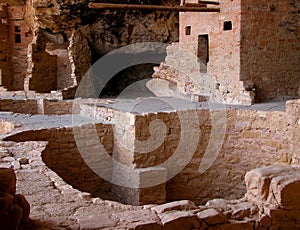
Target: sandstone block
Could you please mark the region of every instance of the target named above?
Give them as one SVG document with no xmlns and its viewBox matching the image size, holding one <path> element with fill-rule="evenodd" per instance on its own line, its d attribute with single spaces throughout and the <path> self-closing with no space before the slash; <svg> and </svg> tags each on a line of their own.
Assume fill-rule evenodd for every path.
<svg viewBox="0 0 300 230">
<path fill-rule="evenodd" d="M 270 217 L 272 221 L 272 224 L 277 223 L 279 224 L 285 222 L 292 221 L 298 224 L 300 224 L 300 209 L 294 210 L 283 209 L 274 207 L 268 208 L 270 207 L 264 207 L 264 211 L 266 215 Z"/>
<path fill-rule="evenodd" d="M 270 196 L 269 201 L 270 202 L 278 203 L 281 207 L 291 209 L 300 209 L 300 172 L 299 170 L 299 174 L 278 176 L 278 177 L 272 179 L 270 186 L 270 192 L 275 196 Z"/>
<path fill-rule="evenodd" d="M 1 158 L 10 157 L 12 155 L 8 150 L 2 147 L 0 147 L 0 160 Z"/>
<path fill-rule="evenodd" d="M 254 198 L 258 200 L 259 201 L 266 201 L 269 194 L 269 185 L 272 178 L 277 176 L 289 170 L 289 167 L 284 167 L 286 168 L 267 166 L 269 167 L 258 168 L 250 171 L 246 173 L 245 177 L 245 181 L 247 189 L 247 196 L 250 198 Z"/>
<path fill-rule="evenodd" d="M 1 159 L 2 162 L 11 162 L 15 161 L 15 158 L 11 157 L 12 156 L 8 156 Z"/>
<path fill-rule="evenodd" d="M 202 211 L 198 213 L 197 214 L 198 218 L 201 220 L 205 221 L 207 224 L 208 225 L 213 225 L 225 223 L 227 221 L 226 217 L 214 209 L 209 209 Z"/>
<path fill-rule="evenodd" d="M 176 201 L 160 205 L 154 207 L 151 209 L 158 213 L 163 213 L 169 211 L 177 210 L 179 211 L 183 211 L 197 209 L 197 206 L 192 202 L 188 200 L 179 200 L 181 201 Z"/>
<path fill-rule="evenodd" d="M 258 212 L 258 208 L 254 204 L 247 202 L 242 202 L 240 203 L 236 203 L 238 204 L 231 205 L 232 212 L 230 217 L 235 220 L 241 220 L 245 218 L 245 217 L 249 217 L 249 216 L 254 214 Z"/>
<path fill-rule="evenodd" d="M 253 223 L 251 223 L 247 221 L 230 221 L 229 223 L 225 224 L 217 225 L 209 228 L 209 230 L 253 230 L 254 228 Z"/>
<path fill-rule="evenodd" d="M 0 163 L 0 168 L 10 168 L 11 167 L 11 163 L 10 162 L 6 162 L 4 163 Z"/>
<path fill-rule="evenodd" d="M 13 160 L 12 165 L 14 169 L 15 170 L 19 170 L 21 167 L 20 163 L 18 161 L 14 161 Z"/>
<path fill-rule="evenodd" d="M 162 229 L 162 227 L 159 219 L 155 213 L 148 209 L 148 210 L 143 209 L 143 210 L 130 211 L 126 211 L 119 213 L 112 214 L 118 219 L 119 219 L 119 223 L 118 221 L 119 226 L 125 226 L 131 229 L 150 229 L 148 230 L 155 229 Z"/>
<path fill-rule="evenodd" d="M 270 166 L 256 169 L 250 171 L 246 174 L 245 179 L 247 190 L 246 197 L 254 202 L 264 203 L 282 207 L 288 209 L 300 209 L 300 199 L 296 199 L 300 196 L 300 168 L 285 166 Z"/>
<path fill-rule="evenodd" d="M 109 215 L 103 214 L 101 215 L 95 215 L 84 218 L 82 218 L 78 220 L 80 227 L 81 230 L 95 230 L 105 228 L 112 228 L 116 226 L 117 226 L 117 219 Z"/>
<path fill-rule="evenodd" d="M 195 229 L 200 228 L 200 223 L 196 215 L 191 212 L 187 211 L 171 211 L 165 213 L 159 214 L 159 216 L 163 225 L 163 229 L 166 230 L 185 229 Z"/>
<path fill-rule="evenodd" d="M 232 203 L 232 201 L 223 199 L 212 199 L 214 200 L 209 200 L 206 204 L 207 207 L 216 209 L 217 210 L 220 212 L 231 212 L 231 208 L 230 206 Z"/>
<path fill-rule="evenodd" d="M 4 168 L 0 168 L 0 192 L 7 193 L 14 195 L 16 191 L 16 177 L 13 169 Z"/>
</svg>

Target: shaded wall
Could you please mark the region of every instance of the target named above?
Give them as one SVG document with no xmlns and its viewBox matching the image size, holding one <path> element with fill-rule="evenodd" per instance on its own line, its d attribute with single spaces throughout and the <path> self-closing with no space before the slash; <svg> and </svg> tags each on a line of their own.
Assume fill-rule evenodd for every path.
<svg viewBox="0 0 300 230">
<path fill-rule="evenodd" d="M 77 148 L 74 136 L 74 132 L 77 132 L 76 140 L 81 138 L 85 139 L 89 135 L 89 131 L 94 129 L 94 125 L 85 125 L 78 127 L 67 127 L 48 129 L 28 131 L 23 132 L 7 138 L 5 139 L 21 142 L 34 140 L 39 141 L 48 141 L 48 144 L 42 155 L 43 160 L 47 166 L 59 175 L 65 182 L 82 191 L 89 192 L 94 196 L 98 196 L 104 199 L 108 199 L 110 189 L 111 185 L 92 171 L 85 162 Z M 111 154 L 112 150 L 113 137 L 111 125 L 105 125 L 99 124 L 95 126 L 99 139 L 103 145 L 107 152 Z M 87 147 L 88 146 L 93 144 L 86 143 Z"/>
<path fill-rule="evenodd" d="M 0 59 L 1 79 L 1 85 L 3 85 L 10 89 L 12 88 L 13 80 L 13 69 L 11 59 L 11 53 L 9 37 L 9 20 L 7 10 L 7 6 L 5 5 L 0 5 L 0 19 L 1 17 L 0 26 L 0 35 L 1 39 L 0 46 Z"/>
<path fill-rule="evenodd" d="M 288 1 L 277 0 L 273 2 L 256 0 L 242 0 L 241 19 L 241 80 L 251 79 L 255 85 L 256 91 L 256 99 L 260 101 L 286 96 L 300 96 L 299 92 L 300 80 L 300 51 L 299 47 L 300 41 L 300 29 L 299 25 L 300 9 L 299 1 L 294 0 Z"/>
<path fill-rule="evenodd" d="M 9 38 L 11 50 L 11 56 L 13 67 L 13 86 L 12 90 L 24 90 L 24 79 L 25 79 L 28 66 L 27 63 L 27 56 L 28 46 L 32 40 L 32 32 L 30 27 L 26 24 L 24 20 L 25 10 L 25 6 L 8 6 L 9 22 Z"/>
</svg>

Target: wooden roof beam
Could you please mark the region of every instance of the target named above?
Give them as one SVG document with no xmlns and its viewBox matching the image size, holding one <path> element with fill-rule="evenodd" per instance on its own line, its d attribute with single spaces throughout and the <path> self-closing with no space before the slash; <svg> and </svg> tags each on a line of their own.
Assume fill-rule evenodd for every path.
<svg viewBox="0 0 300 230">
<path fill-rule="evenodd" d="M 168 6 L 152 5 L 148 5 L 128 4 L 121 4 L 101 3 L 89 3 L 89 8 L 93 9 L 104 10 L 109 10 L 107 9 L 114 10 L 138 10 L 159 11 L 174 11 L 193 12 L 220 12 L 220 8 L 197 7 L 181 6 Z M 211 5 L 212 2 L 207 3 Z M 214 4 L 218 4 L 215 1 Z"/>
<path fill-rule="evenodd" d="M 203 1 L 199 0 L 198 3 L 201 4 L 207 4 L 216 5 L 220 5 L 220 3 L 215 1 Z"/>
</svg>

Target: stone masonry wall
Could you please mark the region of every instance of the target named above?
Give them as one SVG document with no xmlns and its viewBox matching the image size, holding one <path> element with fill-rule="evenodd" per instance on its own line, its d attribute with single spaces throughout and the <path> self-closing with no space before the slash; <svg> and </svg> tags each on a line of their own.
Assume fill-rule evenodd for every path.
<svg viewBox="0 0 300 230">
<path fill-rule="evenodd" d="M 285 113 L 281 112 L 264 112 L 252 111 L 232 110 L 226 111 L 226 130 L 224 136 L 224 141 L 220 149 L 214 149 L 209 153 L 212 155 L 217 151 L 216 159 L 208 170 L 201 173 L 199 171 L 200 164 L 204 157 L 205 152 L 209 149 L 210 141 L 217 145 L 220 130 L 214 131 L 211 118 L 217 114 L 205 110 L 198 110 L 200 134 L 199 140 L 195 140 L 197 144 L 195 152 L 191 160 L 181 172 L 167 183 L 167 200 L 185 199 L 189 199 L 201 204 L 211 198 L 218 198 L 234 199 L 240 197 L 245 191 L 245 187 L 243 184 L 244 174 L 249 170 L 261 166 L 276 164 L 287 164 L 290 159 L 289 145 L 288 138 L 293 138 L 286 133 L 287 126 Z M 162 144 L 146 154 L 136 151 L 134 154 L 134 164 L 136 168 L 152 167 L 162 163 L 178 151 L 180 140 L 188 134 L 184 133 L 186 128 L 181 126 L 182 120 L 178 121 L 178 113 L 159 113 L 157 114 L 148 114 L 136 117 L 136 138 L 140 140 L 145 140 L 149 139 L 149 131 L 143 127 L 149 127 L 149 122 L 158 119 L 163 121 L 166 126 L 167 133 Z M 183 142 L 187 145 L 191 145 L 192 139 L 188 138 Z M 187 146 L 180 157 L 185 156 L 185 151 L 191 151 Z M 183 157 L 180 161 L 185 161 Z M 185 189 L 189 187 L 189 192 Z"/>
<path fill-rule="evenodd" d="M 0 32 L 1 36 L 0 51 L 0 66 L 1 72 L 0 70 L 1 85 L 3 85 L 10 89 L 12 88 L 13 78 L 13 70 L 11 60 L 10 52 L 11 52 L 9 43 L 9 21 L 8 17 L 7 6 L 1 3 L 0 8 Z"/>
<path fill-rule="evenodd" d="M 291 139 L 289 143 L 291 149 L 292 159 L 292 163 L 298 165 L 300 164 L 300 100 L 293 100 L 287 102 L 287 112 L 289 115 L 288 119 L 289 127 L 288 125 L 289 135 Z"/>
<path fill-rule="evenodd" d="M 68 53 L 72 71 L 72 75 L 75 79 L 74 78 L 74 82 L 73 86 L 79 84 L 82 78 L 90 68 L 92 60 L 91 59 L 91 50 L 90 50 L 88 42 L 81 30 L 77 30 L 79 31 L 73 31 L 71 36 L 69 40 Z"/>
<path fill-rule="evenodd" d="M 283 1 L 279 0 L 270 2 L 257 0 L 247 0 L 242 1 L 241 16 L 241 38 L 240 42 L 241 46 L 241 80 L 251 80 L 255 84 L 257 100 L 266 100 L 272 98 L 287 96 L 300 96 L 299 88 L 300 82 L 300 52 L 299 48 L 300 38 L 300 28 L 299 24 L 300 10 L 300 2 L 295 0 L 287 1 Z"/>
<path fill-rule="evenodd" d="M 47 141 L 48 145 L 41 155 L 46 165 L 54 171 L 68 183 L 79 190 L 91 193 L 94 196 L 99 196 L 105 199 L 110 198 L 109 193 L 111 185 L 92 171 L 85 161 L 86 159 L 82 156 L 77 147 L 78 142 L 75 141 L 74 132 L 76 132 L 76 140 L 82 139 L 88 139 L 92 129 L 95 129 L 98 136 L 99 140 L 104 147 L 107 153 L 111 154 L 113 145 L 113 134 L 111 125 L 97 124 L 96 126 L 92 125 L 84 125 L 77 127 L 64 127 L 56 129 L 26 131 L 6 138 L 8 140 L 21 142 L 33 140 L 40 141 Z M 96 144 L 87 142 L 84 144 L 90 149 Z"/>
<path fill-rule="evenodd" d="M 57 89 L 57 55 L 50 55 L 46 50 L 48 39 L 46 36 L 46 34 L 41 31 L 37 31 L 32 42 L 29 46 L 28 57 L 28 69 L 27 74 L 24 85 L 25 91 L 29 91 L 30 90 L 35 91 L 39 93 L 49 93 L 53 90 Z"/>
<path fill-rule="evenodd" d="M 73 105 L 73 101 L 61 101 L 57 100 L 37 99 L 18 100 L 12 99 L 1 99 L 0 102 L 0 111 L 6 111 L 15 113 L 32 114 L 56 115 L 70 114 L 75 113 L 80 113 L 72 110 Z"/>
<path fill-rule="evenodd" d="M 183 60 L 189 64 L 184 65 L 185 73 L 192 76 L 193 80 L 186 79 L 186 74 L 181 74 L 180 78 L 186 86 L 186 92 L 192 91 L 188 88 L 196 88 L 194 93 L 198 91 L 198 94 L 208 94 L 202 88 L 209 90 L 213 89 L 213 91 L 208 93 L 217 97 L 213 100 L 222 101 L 223 99 L 226 103 L 233 104 L 251 104 L 253 99 L 251 92 L 246 90 L 252 84 L 249 82 L 240 82 L 240 39 L 241 1 L 222 0 L 220 3 L 220 13 L 208 13 L 186 12 L 180 13 L 180 30 L 179 47 L 176 49 L 181 49 L 190 52 L 190 57 Z M 199 41 L 199 35 L 208 35 L 208 51 L 207 66 L 203 63 L 204 59 L 200 61 L 196 58 L 207 50 Z M 224 30 L 224 22 L 231 22 L 232 26 L 231 30 Z M 212 79 L 214 79 L 214 84 L 212 89 L 208 82 Z M 190 0 L 189 3 L 195 3 L 196 1 Z M 217 91 L 219 95 L 215 95 Z"/>
<path fill-rule="evenodd" d="M 24 20 L 25 10 L 25 6 L 8 6 L 9 22 L 9 38 L 11 50 L 11 55 L 13 67 L 13 77 L 14 75 L 13 84 L 13 90 L 24 90 L 24 80 L 26 76 L 27 68 L 27 51 L 29 43 L 32 41 L 32 32 L 30 27 L 26 24 Z M 15 35 L 20 34 L 20 39 L 18 42 Z"/>
<path fill-rule="evenodd" d="M 44 113 L 43 114 L 51 115 L 56 115 L 71 114 L 75 112 L 73 110 L 72 112 L 73 102 L 71 101 L 59 101 L 53 100 L 55 101 L 47 100 L 43 100 Z"/>
<path fill-rule="evenodd" d="M 38 109 L 37 102 L 36 100 L 19 100 L 5 99 L 1 99 L 0 102 L 0 110 L 3 111 L 7 111 L 15 113 L 38 114 L 37 113 Z"/>
<path fill-rule="evenodd" d="M 48 93 L 52 91 L 57 89 L 57 56 L 52 56 L 49 54 L 45 52 L 40 53 L 40 52 L 33 51 L 32 55 L 33 57 L 33 61 L 34 65 L 32 70 L 31 77 L 29 81 L 29 90 L 32 90 L 41 93 Z M 33 45 L 33 50 L 35 50 L 37 45 Z"/>
<path fill-rule="evenodd" d="M 298 101 L 292 101 L 287 104 L 287 112 L 274 112 L 230 109 L 222 112 L 205 110 L 197 110 L 196 117 L 198 114 L 199 123 L 193 119 L 195 111 L 186 111 L 134 114 L 127 113 L 107 108 L 97 107 L 97 112 L 93 111 L 94 107 L 90 105 L 90 110 L 85 105 L 82 113 L 92 114 L 103 118 L 103 121 L 115 123 L 114 130 L 114 158 L 126 165 L 132 167 L 137 171 L 145 169 L 159 172 L 158 166 L 166 168 L 168 179 L 172 171 L 168 171 L 166 160 L 172 157 L 179 150 L 180 154 L 171 165 L 179 165 L 185 162 L 191 152 L 191 160 L 188 159 L 184 168 L 179 174 L 167 182 L 166 189 L 166 200 L 189 199 L 197 203 L 202 203 L 213 198 L 235 199 L 245 194 L 244 176 L 246 172 L 257 167 L 271 165 L 289 165 L 292 160 L 297 164 L 296 158 L 299 154 L 298 145 L 299 134 L 297 124 L 290 121 L 292 117 L 300 118 L 297 109 Z M 137 191 L 115 188 L 116 193 L 123 194 L 123 200 L 131 202 Z M 157 123 L 157 120 L 163 121 L 164 125 Z M 196 132 L 190 128 L 196 126 Z M 162 196 L 157 196 L 160 201 Z"/>
<path fill-rule="evenodd" d="M 298 64 L 300 55 L 298 45 L 300 40 L 299 29 L 299 1 L 283 1 L 278 0 L 274 2 L 248 1 L 237 1 L 221 0 L 220 5 L 220 13 L 208 13 L 186 12 L 180 13 L 180 33 L 179 46 L 172 46 L 165 63 L 179 71 L 173 77 L 180 90 L 186 94 L 209 94 L 217 97 L 211 99 L 219 101 L 223 98 L 225 103 L 234 104 L 251 104 L 254 100 L 254 91 L 258 101 L 267 100 L 289 96 L 295 97 L 299 96 L 299 82 L 300 68 Z M 207 50 L 199 39 L 199 34 L 203 41 L 203 35 L 208 35 L 208 58 L 199 62 L 197 56 L 201 57 Z M 181 55 L 182 51 L 189 51 L 190 55 Z M 215 84 L 210 87 L 209 82 L 213 80 Z M 198 1 L 190 0 L 187 3 L 195 3 Z M 163 76 L 165 71 L 161 71 Z M 159 73 L 156 77 L 160 77 Z"/>
</svg>

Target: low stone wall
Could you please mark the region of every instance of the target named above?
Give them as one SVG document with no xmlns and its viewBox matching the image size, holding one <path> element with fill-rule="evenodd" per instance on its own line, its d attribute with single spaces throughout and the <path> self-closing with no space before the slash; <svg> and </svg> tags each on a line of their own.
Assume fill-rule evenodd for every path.
<svg viewBox="0 0 300 230">
<path fill-rule="evenodd" d="M 37 114 L 38 112 L 37 100 L 23 100 L 5 99 L 1 99 L 0 102 L 0 110 L 3 111 L 7 111 L 15 113 L 16 113 Z"/>
<path fill-rule="evenodd" d="M 113 142 L 113 134 L 111 125 L 99 124 L 95 125 L 83 125 L 79 127 L 67 127 L 39 130 L 26 131 L 6 138 L 5 140 L 21 142 L 34 140 L 35 141 L 46 141 L 49 143 L 41 155 L 46 165 L 54 171 L 68 183 L 77 189 L 90 193 L 94 196 L 99 196 L 103 198 L 111 198 L 109 193 L 110 191 L 111 185 L 95 173 L 87 164 L 87 160 L 97 161 L 97 155 L 92 155 L 92 159 L 82 155 L 83 148 L 82 145 L 79 151 L 77 146 L 81 139 L 86 140 L 91 140 L 90 136 L 94 131 L 97 136 L 97 144 L 92 141 L 85 143 L 85 147 L 89 149 L 91 154 L 95 154 L 92 151 L 93 146 L 101 143 L 108 154 L 112 154 Z M 74 131 L 76 135 L 74 138 Z"/>
<path fill-rule="evenodd" d="M 73 103 L 72 101 L 58 101 L 44 100 L 44 114 L 47 115 L 56 115 L 71 114 L 73 113 L 72 109 Z"/>
<path fill-rule="evenodd" d="M 130 229 L 144 229 L 167 230 L 180 229 L 184 230 L 189 229 L 198 229 L 202 230 L 207 229 L 215 230 L 234 229 L 252 230 L 257 229 L 263 230 L 272 229 L 300 229 L 300 209 L 299 200 L 295 201 L 295 197 L 300 196 L 300 169 L 295 167 L 265 167 L 252 170 L 246 174 L 246 180 L 247 192 L 246 196 L 237 200 L 216 199 L 210 200 L 204 205 L 197 206 L 193 202 L 186 200 L 177 201 L 160 205 L 151 205 L 143 206 L 143 210 L 133 211 L 128 210 L 111 215 L 104 213 L 94 213 L 87 217 L 82 217 L 77 220 L 82 229 L 98 229 L 107 228 L 122 229 L 130 226 Z"/>
<path fill-rule="evenodd" d="M 0 99 L 0 111 L 7 111 L 15 113 L 32 114 L 32 115 L 36 114 L 53 115 L 58 115 L 71 114 L 75 112 L 72 109 L 73 105 L 73 101 L 56 100 L 38 99 Z M 80 111 L 76 112 L 74 113 L 80 113 L 78 112 Z"/>
<path fill-rule="evenodd" d="M 198 133 L 190 134 L 192 126 L 198 124 L 190 124 L 192 115 L 186 115 L 185 118 L 179 118 L 178 112 L 137 115 L 135 117 L 135 135 L 137 140 L 144 143 L 135 142 L 133 150 L 131 163 L 137 168 L 142 168 L 151 167 L 162 164 L 180 150 L 181 156 L 173 163 L 184 162 L 192 150 L 191 159 L 180 173 L 167 182 L 167 200 L 189 199 L 197 203 L 202 203 L 213 198 L 217 198 L 235 199 L 242 196 L 245 192 L 245 185 L 243 184 L 244 176 L 246 172 L 257 167 L 278 164 L 288 164 L 291 159 L 289 145 L 290 138 L 293 138 L 287 133 L 286 113 L 282 112 L 265 112 L 242 110 L 229 110 L 223 113 L 225 124 L 223 136 L 221 124 L 215 124 L 216 120 L 212 118 L 217 115 L 219 111 L 198 110 L 199 126 Z M 167 131 L 162 144 L 153 149 L 151 148 L 146 149 L 151 136 L 148 129 L 150 123 L 158 119 L 164 122 Z M 121 162 L 128 162 L 128 149 L 123 149 L 114 147 L 115 154 L 119 156 Z M 208 169 L 200 169 L 201 164 L 212 164 Z M 161 133 L 162 128 L 156 128 Z M 124 129 L 128 133 L 128 126 Z M 204 163 L 210 158 L 209 163 Z M 185 112 L 188 114 L 194 112 Z M 145 149 L 147 154 L 144 153 Z"/>
</svg>

